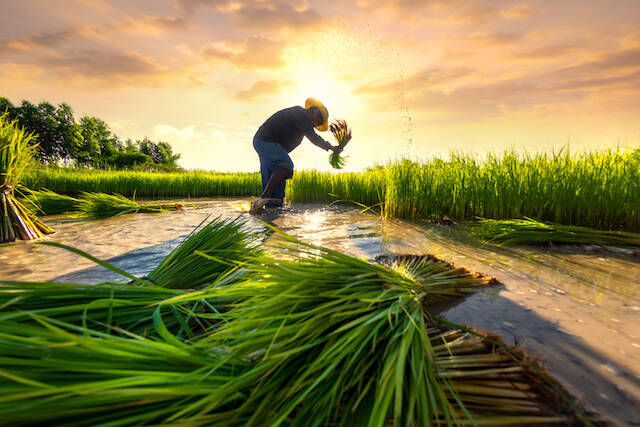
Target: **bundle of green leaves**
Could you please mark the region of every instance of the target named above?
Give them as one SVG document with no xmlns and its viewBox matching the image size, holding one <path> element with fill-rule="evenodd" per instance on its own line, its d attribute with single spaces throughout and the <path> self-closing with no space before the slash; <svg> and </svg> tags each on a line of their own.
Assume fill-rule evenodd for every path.
<svg viewBox="0 0 640 427">
<path fill-rule="evenodd" d="M 28 133 L 18 125 L 17 121 L 9 121 L 7 112 L 0 115 L 0 243 L 9 242 L 19 239 L 27 240 L 39 238 L 44 235 L 53 233 L 52 229 L 40 221 L 31 210 L 16 198 L 16 194 L 24 194 L 27 190 L 23 187 L 21 179 L 27 169 L 32 166 L 37 147 L 33 133 Z"/>
</svg>

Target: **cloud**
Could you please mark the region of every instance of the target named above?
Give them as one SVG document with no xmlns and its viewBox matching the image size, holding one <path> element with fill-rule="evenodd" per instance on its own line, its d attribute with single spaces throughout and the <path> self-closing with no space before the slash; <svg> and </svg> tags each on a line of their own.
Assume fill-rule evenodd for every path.
<svg viewBox="0 0 640 427">
<path fill-rule="evenodd" d="M 356 5 L 363 13 L 379 12 L 387 14 L 392 13 L 400 17 L 414 19 L 418 18 L 433 23 L 448 25 L 474 25 L 486 21 L 499 15 L 500 10 L 498 5 L 509 0 L 400 0 L 391 2 L 384 0 L 357 0 Z"/>
<path fill-rule="evenodd" d="M 66 42 L 98 35 L 95 30 L 87 26 L 79 26 L 77 27 L 72 27 L 57 31 L 47 32 L 36 32 L 27 36 L 10 38 L 0 41 L 0 53 L 19 52 L 31 51 L 40 48 L 55 48 Z"/>
<path fill-rule="evenodd" d="M 595 59 L 587 60 L 577 64 L 563 67 L 550 73 L 551 75 L 572 76 L 581 76 L 591 77 L 603 72 L 612 71 L 623 71 L 632 68 L 640 68 L 640 46 L 639 48 L 629 49 L 613 52 L 607 52 L 599 54 Z"/>
<path fill-rule="evenodd" d="M 396 100 L 400 91 L 411 109 L 433 113 L 438 112 L 450 118 L 473 120 L 500 115 L 507 111 L 534 111 L 541 105 L 567 108 L 578 107 L 583 100 L 606 93 L 634 93 L 640 97 L 640 49 L 629 49 L 624 51 L 600 53 L 596 58 L 571 65 L 519 73 L 503 78 L 467 78 L 481 72 L 454 67 L 429 69 L 413 75 L 404 82 L 397 82 L 371 87 L 361 87 L 355 92 L 373 97 L 373 104 L 378 111 L 392 111 L 398 108 Z"/>
<path fill-rule="evenodd" d="M 78 50 L 47 55 L 37 60 L 38 64 L 53 72 L 64 79 L 72 79 L 77 76 L 83 79 L 83 85 L 118 84 L 150 85 L 158 83 L 158 78 L 163 76 L 168 72 L 167 68 L 160 64 L 152 58 L 133 51 Z"/>
<path fill-rule="evenodd" d="M 244 102 L 263 102 L 268 96 L 280 93 L 282 89 L 292 84 L 292 81 L 268 80 L 261 80 L 253 83 L 249 89 L 237 92 L 234 96 L 237 99 Z"/>
<path fill-rule="evenodd" d="M 70 43 L 83 40 L 98 40 L 109 43 L 109 37 L 116 33 L 156 35 L 172 31 L 183 30 L 188 27 L 189 21 L 185 19 L 167 16 L 146 16 L 140 19 L 135 19 L 128 17 L 122 20 L 93 27 L 87 25 L 73 26 L 60 30 L 47 32 L 37 32 L 21 37 L 11 37 L 0 41 L 0 54 L 7 53 L 17 53 L 28 52 L 40 49 L 55 49 Z"/>
<path fill-rule="evenodd" d="M 184 12 L 188 14 L 193 14 L 198 7 L 211 7 L 223 11 L 229 9 L 234 2 L 233 0 L 175 0 L 173 3 L 175 8 Z"/>
<path fill-rule="evenodd" d="M 518 41 L 522 38 L 522 33 L 518 32 L 479 32 L 459 37 L 457 39 L 467 45 L 466 47 L 476 47 L 480 46 L 487 47 L 498 46 L 512 44 Z"/>
<path fill-rule="evenodd" d="M 535 60 L 555 58 L 564 56 L 578 51 L 578 45 L 546 45 L 532 48 L 522 49 L 513 52 L 509 57 L 521 59 L 533 59 Z"/>
<path fill-rule="evenodd" d="M 201 134 L 195 130 L 195 126 L 191 125 L 184 128 L 178 128 L 170 125 L 164 124 L 159 124 L 154 127 L 154 133 L 159 137 L 163 139 L 177 139 L 183 143 L 190 143 L 202 137 L 202 134 Z"/>
<path fill-rule="evenodd" d="M 203 47 L 200 51 L 203 57 L 209 59 L 223 59 L 228 61 L 239 67 L 251 70 L 260 69 L 276 69 L 285 64 L 281 57 L 285 46 L 282 42 L 258 36 L 254 36 L 242 41 L 225 41 L 213 42 Z"/>
<path fill-rule="evenodd" d="M 268 30 L 296 29 L 297 30 L 322 26 L 326 23 L 326 19 L 318 14 L 315 10 L 304 7 L 295 7 L 285 2 L 269 2 L 252 3 L 244 5 L 234 12 L 235 20 L 240 26 Z"/>
<path fill-rule="evenodd" d="M 187 19 L 167 16 L 146 16 L 141 19 L 134 19 L 129 17 L 123 20 L 110 25 L 113 28 L 121 32 L 127 33 L 138 34 L 157 35 L 168 32 L 183 30 L 187 29 L 190 23 Z"/>
<path fill-rule="evenodd" d="M 412 91 L 458 84 L 463 78 L 468 77 L 474 74 L 476 70 L 470 68 L 460 67 L 441 67 L 423 70 L 410 76 L 405 81 L 375 86 L 362 86 L 354 90 L 354 94 L 364 94 L 388 93 L 400 90 Z"/>
<path fill-rule="evenodd" d="M 540 15 L 542 12 L 534 7 L 526 3 L 522 3 L 515 6 L 509 9 L 500 12 L 501 16 L 507 19 L 521 19 L 528 18 L 533 16 Z"/>
<path fill-rule="evenodd" d="M 326 23 L 326 18 L 319 14 L 316 10 L 309 8 L 306 1 L 294 0 L 273 0 L 269 1 L 253 0 L 175 0 L 176 9 L 183 11 L 188 16 L 194 16 L 198 7 L 206 7 L 213 8 L 219 12 L 231 15 L 234 23 L 241 27 L 252 28 L 271 31 L 279 31 L 287 29 L 293 29 L 298 30 L 319 27 Z"/>
</svg>

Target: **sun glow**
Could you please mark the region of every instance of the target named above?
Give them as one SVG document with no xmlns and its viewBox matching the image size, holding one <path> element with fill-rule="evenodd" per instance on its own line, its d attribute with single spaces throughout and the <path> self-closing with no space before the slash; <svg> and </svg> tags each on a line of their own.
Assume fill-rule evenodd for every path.
<svg viewBox="0 0 640 427">
<path fill-rule="evenodd" d="M 304 105 L 305 98 L 314 97 L 321 101 L 328 109 L 330 116 L 330 120 L 339 117 L 347 120 L 362 109 L 361 104 L 351 91 L 351 85 L 347 82 L 338 78 L 334 72 L 311 62 L 303 64 L 295 64 L 287 69 L 286 76 L 292 83 L 290 89 L 283 96 L 283 102 L 295 105 Z"/>
<path fill-rule="evenodd" d="M 321 101 L 327 108 L 331 119 L 340 118 L 348 120 L 364 110 L 364 104 L 353 94 L 354 84 L 354 74 L 358 73 L 360 64 L 354 58 L 353 51 L 358 50 L 355 41 L 345 39 L 341 33 L 326 34 L 321 38 L 315 40 L 312 49 L 307 45 L 293 47 L 288 50 L 283 58 L 287 64 L 281 72 L 281 79 L 289 83 L 286 93 L 281 94 L 284 104 L 303 105 L 306 98 L 314 97 Z M 336 49 L 340 45 L 350 49 Z"/>
</svg>

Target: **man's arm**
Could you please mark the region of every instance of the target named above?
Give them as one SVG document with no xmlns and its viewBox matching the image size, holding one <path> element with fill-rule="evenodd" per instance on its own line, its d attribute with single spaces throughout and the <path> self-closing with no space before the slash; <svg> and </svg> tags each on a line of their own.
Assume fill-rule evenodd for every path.
<svg viewBox="0 0 640 427">
<path fill-rule="evenodd" d="M 305 132 L 305 136 L 315 145 L 325 150 L 325 151 L 333 149 L 333 146 L 329 142 L 325 140 L 321 137 L 312 129 L 309 131 Z"/>
</svg>

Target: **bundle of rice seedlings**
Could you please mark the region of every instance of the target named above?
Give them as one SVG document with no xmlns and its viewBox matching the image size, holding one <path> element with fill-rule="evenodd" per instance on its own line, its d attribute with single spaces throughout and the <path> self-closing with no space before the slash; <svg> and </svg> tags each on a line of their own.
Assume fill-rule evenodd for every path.
<svg viewBox="0 0 640 427">
<path fill-rule="evenodd" d="M 472 234 L 487 242 L 503 245 L 521 245 L 526 244 L 539 245 L 562 244 L 590 244 L 604 246 L 617 246 L 640 247 L 640 235 L 635 233 L 598 230 L 585 227 L 569 226 L 538 221 L 530 218 L 519 219 L 502 220 L 482 219 L 472 230 Z"/>
<path fill-rule="evenodd" d="M 119 337 L 45 318 L 35 317 L 39 324 L 28 324 L 5 321 L 0 321 L 0 417 L 6 425 L 50 425 L 54 424 L 75 425 L 143 425 L 175 422 L 198 426 L 198 414 L 206 409 L 208 396 L 240 374 L 244 367 L 240 364 L 219 366 L 220 351 L 212 348 L 205 349 L 184 344 L 166 332 L 162 334 L 167 340 L 151 340 L 136 336 Z M 221 413 L 242 396 L 229 394 L 219 408 Z M 209 417 L 214 411 L 208 410 Z"/>
<path fill-rule="evenodd" d="M 336 120 L 330 125 L 330 129 L 339 146 L 344 148 L 349 141 L 350 141 L 352 137 L 352 133 L 345 120 Z M 333 168 L 338 169 L 342 169 L 346 163 L 346 157 L 342 157 L 340 153 L 331 152 L 329 159 L 329 162 Z"/>
<path fill-rule="evenodd" d="M 179 209 L 179 204 L 140 204 L 133 200 L 118 194 L 113 195 L 102 193 L 82 192 L 77 207 L 75 215 L 77 218 L 92 219 L 101 219 L 119 215 L 134 213 L 156 213 Z"/>
<path fill-rule="evenodd" d="M 457 376 L 437 366 L 448 360 L 443 352 L 460 343 L 457 337 L 443 342 L 442 333 L 430 334 L 435 327 L 428 319 L 431 304 L 446 295 L 460 296 L 491 283 L 489 278 L 458 269 L 449 269 L 444 263 L 431 259 L 409 262 L 399 270 L 377 265 L 324 248 L 319 248 L 287 237 L 288 243 L 279 248 L 288 252 L 289 259 L 270 260 L 261 256 L 250 266 L 257 273 L 242 289 L 226 288 L 227 293 L 252 291 L 249 297 L 241 300 L 225 316 L 229 321 L 202 340 L 202 344 L 230 349 L 225 361 L 244 361 L 252 366 L 210 396 L 210 409 L 218 408 L 226 395 L 238 393 L 247 397 L 242 403 L 226 413 L 229 425 L 305 425 L 312 419 L 315 425 L 393 425 L 475 424 L 478 416 L 484 424 L 514 424 L 547 423 L 566 420 L 552 411 L 518 412 L 518 406 L 528 405 L 516 400 L 509 408 L 501 400 L 480 410 L 475 408 L 478 399 L 464 400 L 461 391 L 467 391 Z M 472 351 L 476 344 L 466 340 L 460 354 Z M 500 396 L 502 384 L 494 384 L 493 396 Z M 468 376 L 484 374 L 479 369 Z"/>
<path fill-rule="evenodd" d="M 228 359 L 253 363 L 253 367 L 222 388 L 217 395 L 211 395 L 213 408 L 229 393 L 241 393 L 248 396 L 243 404 L 229 412 L 231 422 L 253 425 L 266 423 L 276 425 L 286 420 L 299 426 L 312 419 L 319 425 L 335 422 L 344 425 L 385 425 L 389 422 L 430 424 L 441 419 L 452 424 L 468 417 L 451 404 L 433 361 L 433 352 L 427 336 L 423 304 L 433 295 L 461 295 L 486 284 L 481 280 L 445 271 L 439 263 L 421 264 L 421 282 L 388 268 L 326 249 L 291 240 L 295 245 L 284 245 L 281 249 L 300 252 L 294 259 L 274 261 L 260 256 L 250 265 L 260 278 L 245 286 L 241 292 L 251 289 L 251 295 L 237 303 L 226 315 L 229 321 L 202 341 L 211 345 L 231 349 Z M 231 288 L 225 291 L 232 295 L 236 290 Z"/>
<path fill-rule="evenodd" d="M 44 190 L 32 191 L 25 199 L 33 206 L 35 211 L 40 215 L 53 215 L 71 213 L 78 209 L 80 203 L 79 199 L 70 196 L 59 194 L 49 190 L 45 189 Z"/>
<path fill-rule="evenodd" d="M 182 340 L 192 340 L 212 328 L 215 322 L 209 320 L 204 316 L 224 310 L 223 305 L 232 301 L 221 301 L 213 293 L 177 291 L 150 285 L 143 286 L 134 284 L 105 283 L 97 285 L 63 284 L 50 282 L 0 282 L 0 321 L 19 321 L 25 323 L 38 323 L 34 315 L 43 316 L 73 325 L 116 334 L 134 334 L 142 336 L 158 336 L 154 326 L 158 321 L 158 317 L 162 317 L 166 328 Z"/>
<path fill-rule="evenodd" d="M 174 249 L 146 278 L 163 287 L 196 289 L 212 283 L 217 279 L 231 273 L 240 268 L 243 263 L 260 252 L 257 243 L 262 235 L 248 232 L 244 228 L 247 221 L 239 217 L 229 220 L 224 220 L 219 217 L 202 227 L 193 231 L 183 243 Z"/>
<path fill-rule="evenodd" d="M 593 425 L 592 420 L 569 397 L 568 392 L 541 367 L 537 360 L 528 358 L 521 350 L 507 346 L 499 336 L 453 324 L 443 319 L 431 319 L 430 325 L 427 330 L 439 376 L 443 380 L 448 382 L 447 392 L 450 402 L 460 410 L 466 410 L 477 425 L 530 425 L 534 424 L 555 425 Z"/>
<path fill-rule="evenodd" d="M 97 285 L 63 284 L 48 282 L 39 283 L 19 282 L 0 282 L 0 320 L 16 320 L 29 321 L 32 313 L 80 326 L 146 335 L 153 334 L 157 316 L 165 315 L 168 329 L 178 336 L 192 339 L 213 327 L 219 313 L 235 302 L 218 294 L 215 290 L 233 285 L 243 278 L 243 271 L 238 268 L 238 263 L 259 251 L 253 243 L 254 237 L 242 229 L 245 223 L 243 219 L 225 220 L 216 218 L 200 229 L 195 230 L 146 277 L 139 279 L 104 261 L 99 260 L 80 250 L 53 242 L 43 243 L 69 250 L 121 275 L 132 281 L 128 284 L 116 283 L 105 283 Z M 206 286 L 212 289 L 206 291 L 197 291 L 193 289 Z"/>
<path fill-rule="evenodd" d="M 40 221 L 33 212 L 16 198 L 16 193 L 21 194 L 26 191 L 21 182 L 21 177 L 32 164 L 37 145 L 33 143 L 35 136 L 19 127 L 17 121 L 9 121 L 8 114 L 4 113 L 0 117 L 0 243 L 9 242 L 19 239 L 28 240 L 39 238 L 47 234 L 54 233 L 52 229 Z"/>
</svg>

